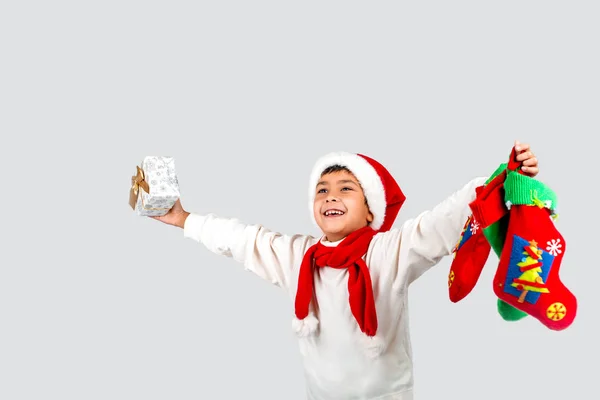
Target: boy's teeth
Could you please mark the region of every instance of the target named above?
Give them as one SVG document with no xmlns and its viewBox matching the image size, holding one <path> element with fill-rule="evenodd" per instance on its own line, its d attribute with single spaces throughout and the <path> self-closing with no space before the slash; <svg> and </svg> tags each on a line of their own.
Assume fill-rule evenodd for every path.
<svg viewBox="0 0 600 400">
<path fill-rule="evenodd" d="M 332 215 L 343 215 L 343 212 L 339 211 L 326 211 L 325 215 L 327 216 Z"/>
</svg>

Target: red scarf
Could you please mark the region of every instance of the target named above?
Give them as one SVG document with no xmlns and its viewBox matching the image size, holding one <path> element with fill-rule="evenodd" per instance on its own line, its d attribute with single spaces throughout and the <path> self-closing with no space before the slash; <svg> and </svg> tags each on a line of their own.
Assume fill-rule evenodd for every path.
<svg viewBox="0 0 600 400">
<path fill-rule="evenodd" d="M 367 226 L 350 234 L 340 243 L 335 247 L 325 246 L 320 242 L 310 247 L 305 254 L 300 268 L 298 286 L 295 301 L 295 314 L 298 319 L 303 319 L 308 315 L 310 302 L 312 298 L 314 282 L 313 259 L 315 266 L 320 268 L 327 267 L 339 269 L 348 268 L 349 272 L 348 286 L 350 307 L 353 314 L 362 331 L 369 336 L 375 336 L 377 329 L 377 319 L 372 286 L 369 270 L 362 256 L 367 252 L 370 242 L 378 232 Z"/>
</svg>

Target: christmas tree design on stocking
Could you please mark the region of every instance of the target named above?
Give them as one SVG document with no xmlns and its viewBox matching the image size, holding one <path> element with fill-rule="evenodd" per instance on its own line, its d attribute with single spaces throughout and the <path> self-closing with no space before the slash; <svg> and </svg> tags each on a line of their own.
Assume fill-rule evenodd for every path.
<svg viewBox="0 0 600 400">
<path fill-rule="evenodd" d="M 531 295 L 529 300 L 536 301 L 539 297 L 539 293 L 550 293 L 544 281 L 547 277 L 549 269 L 542 270 L 543 262 L 550 263 L 551 261 L 546 255 L 548 254 L 539 249 L 535 241 L 528 242 L 516 236 L 514 245 L 525 250 L 521 253 L 525 256 L 518 261 L 518 251 L 514 255 L 513 264 L 519 267 L 520 275 L 507 277 L 512 280 L 511 286 L 517 289 L 517 295 L 520 291 L 518 302 L 523 303 L 530 292 L 535 292 L 537 295 Z M 516 273 L 516 267 L 511 272 Z"/>
<path fill-rule="evenodd" d="M 560 280 L 559 271 L 566 248 L 565 240 L 555 226 L 556 197 L 553 191 L 544 184 L 517 171 L 508 169 L 504 187 L 506 205 L 509 210 L 509 217 L 505 240 L 498 267 L 494 279 L 494 291 L 498 298 L 513 307 L 537 319 L 548 328 L 554 330 L 563 330 L 572 324 L 577 312 L 577 301 L 574 295 Z"/>
</svg>

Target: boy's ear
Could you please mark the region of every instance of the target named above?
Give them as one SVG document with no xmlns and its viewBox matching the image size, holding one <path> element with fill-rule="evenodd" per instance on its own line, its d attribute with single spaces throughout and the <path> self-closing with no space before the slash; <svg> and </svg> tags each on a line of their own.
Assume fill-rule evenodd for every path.
<svg viewBox="0 0 600 400">
<path fill-rule="evenodd" d="M 367 220 L 370 224 L 372 222 L 374 218 L 372 213 L 369 211 L 367 218 Z"/>
</svg>

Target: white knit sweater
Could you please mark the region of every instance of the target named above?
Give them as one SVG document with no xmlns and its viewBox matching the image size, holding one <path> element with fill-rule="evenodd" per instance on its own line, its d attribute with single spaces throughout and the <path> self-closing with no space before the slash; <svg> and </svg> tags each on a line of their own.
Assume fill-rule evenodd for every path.
<svg viewBox="0 0 600 400">
<path fill-rule="evenodd" d="M 413 368 L 408 316 L 407 291 L 410 284 L 444 257 L 451 254 L 470 211 L 468 205 L 475 197 L 475 188 L 485 182 L 486 178 L 476 178 L 432 209 L 404 222 L 402 226 L 377 234 L 372 241 L 364 258 L 370 270 L 378 319 L 378 332 L 385 344 L 385 351 L 377 358 L 368 357 L 359 344 L 363 336 L 349 308 L 347 282 L 348 270 L 321 268 L 316 270 L 314 279 L 319 329 L 316 335 L 298 338 L 303 361 L 308 400 L 413 400 Z M 271 231 L 259 225 L 249 225 L 233 218 L 219 218 L 213 214 L 201 215 L 191 213 L 184 224 L 184 236 L 203 244 L 210 251 L 232 258 L 260 277 L 286 290 L 293 302 L 295 297 L 298 271 L 305 251 L 320 239 L 305 235 L 286 235 Z M 326 245 L 334 246 L 338 244 L 324 241 Z"/>
</svg>

